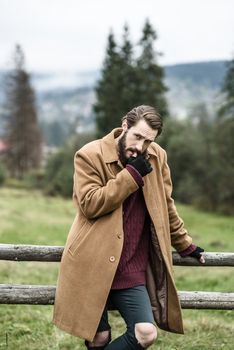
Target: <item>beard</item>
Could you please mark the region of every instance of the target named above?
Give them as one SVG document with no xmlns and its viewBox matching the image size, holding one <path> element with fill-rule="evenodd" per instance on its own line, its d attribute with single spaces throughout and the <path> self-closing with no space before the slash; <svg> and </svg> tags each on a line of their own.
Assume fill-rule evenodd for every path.
<svg viewBox="0 0 234 350">
<path fill-rule="evenodd" d="M 125 131 L 125 132 L 121 138 L 119 139 L 118 144 L 118 151 L 119 159 L 123 166 L 125 167 L 127 163 L 128 158 L 126 156 L 126 142 L 127 132 L 129 131 Z"/>
<path fill-rule="evenodd" d="M 147 152 L 146 151 L 142 152 L 144 153 L 140 152 L 134 148 L 131 147 L 127 148 L 126 147 L 126 139 L 128 131 L 128 129 L 119 140 L 118 143 L 118 151 L 119 159 L 123 166 L 125 167 L 130 157 L 126 157 L 126 152 L 129 151 L 136 152 L 138 156 L 142 154 L 144 156 L 146 156 Z"/>
</svg>

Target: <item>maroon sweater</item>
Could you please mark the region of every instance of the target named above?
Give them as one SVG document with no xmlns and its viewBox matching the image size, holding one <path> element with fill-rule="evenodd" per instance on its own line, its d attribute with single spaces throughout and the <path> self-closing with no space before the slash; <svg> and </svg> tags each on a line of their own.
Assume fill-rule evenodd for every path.
<svg viewBox="0 0 234 350">
<path fill-rule="evenodd" d="M 145 276 L 149 253 L 150 218 L 146 206 L 142 191 L 142 187 L 144 184 L 141 176 L 136 169 L 129 165 L 126 166 L 126 167 L 140 187 L 137 191 L 131 194 L 123 203 L 123 222 L 124 240 L 122 253 L 112 285 L 111 289 L 119 289 L 130 288 L 139 285 L 145 285 L 146 281 Z M 186 256 L 196 249 L 196 245 L 191 244 L 187 249 L 180 253 L 181 256 Z"/>
<path fill-rule="evenodd" d="M 139 173 L 133 168 L 127 165 L 127 169 L 132 175 L 140 187 L 137 191 L 131 194 L 123 203 L 123 223 L 124 239 L 123 248 L 119 264 L 112 285 L 112 289 L 121 289 L 133 287 L 133 286 L 145 284 L 145 273 L 148 261 L 149 243 L 149 224 L 150 222 L 142 191 L 143 181 Z"/>
</svg>

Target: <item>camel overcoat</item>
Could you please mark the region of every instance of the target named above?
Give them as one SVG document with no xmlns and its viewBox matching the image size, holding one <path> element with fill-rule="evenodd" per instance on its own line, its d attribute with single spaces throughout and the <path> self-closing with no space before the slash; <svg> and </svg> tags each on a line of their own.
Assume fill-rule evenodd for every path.
<svg viewBox="0 0 234 350">
<path fill-rule="evenodd" d="M 114 139 L 123 131 L 119 127 L 103 138 L 89 143 L 76 152 L 74 159 L 74 188 L 73 199 L 77 209 L 77 214 L 69 232 L 61 261 L 55 299 L 53 322 L 59 328 L 73 335 L 92 341 L 95 335 L 112 283 L 120 258 L 124 240 L 122 202 L 131 194 L 138 189 L 138 185 L 126 168 L 123 168 L 119 160 Z M 183 333 L 181 310 L 173 278 L 171 244 L 177 251 L 185 250 L 193 241 L 188 234 L 181 219 L 178 215 L 171 195 L 172 187 L 169 168 L 167 164 L 166 153 L 158 144 L 152 143 L 148 149 L 148 155 L 153 171 L 143 178 L 144 183 L 143 192 L 145 201 L 151 220 L 150 256 L 147 271 L 147 288 L 150 298 L 155 321 L 159 327 L 170 332 Z"/>
</svg>

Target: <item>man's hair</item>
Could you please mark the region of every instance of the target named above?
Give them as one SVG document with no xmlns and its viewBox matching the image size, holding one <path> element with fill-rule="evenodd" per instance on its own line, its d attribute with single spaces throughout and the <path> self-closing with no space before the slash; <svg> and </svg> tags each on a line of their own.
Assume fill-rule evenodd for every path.
<svg viewBox="0 0 234 350">
<path fill-rule="evenodd" d="M 137 122 L 143 119 L 152 129 L 157 130 L 158 130 L 158 135 L 160 135 L 161 134 L 163 125 L 161 117 L 159 113 L 153 107 L 145 105 L 140 105 L 142 106 L 135 107 L 130 111 L 122 118 L 122 122 L 126 120 L 129 128 L 130 128 L 138 123 Z"/>
</svg>

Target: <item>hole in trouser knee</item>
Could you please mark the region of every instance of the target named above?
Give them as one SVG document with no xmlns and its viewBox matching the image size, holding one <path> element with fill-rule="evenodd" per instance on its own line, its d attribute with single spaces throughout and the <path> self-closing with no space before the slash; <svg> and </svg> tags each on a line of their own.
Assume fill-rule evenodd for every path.
<svg viewBox="0 0 234 350">
<path fill-rule="evenodd" d="M 144 328 L 143 327 L 144 331 L 137 329 L 136 324 L 135 327 L 134 331 L 138 344 L 139 344 L 144 348 L 146 348 L 152 345 L 155 341 L 157 337 L 157 330 L 154 324 L 150 324 L 151 326 Z"/>
</svg>

